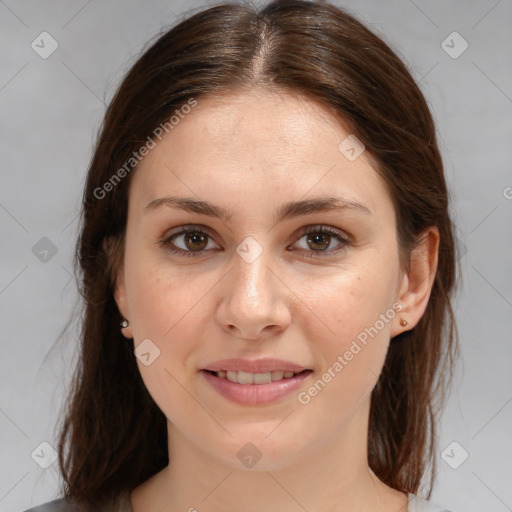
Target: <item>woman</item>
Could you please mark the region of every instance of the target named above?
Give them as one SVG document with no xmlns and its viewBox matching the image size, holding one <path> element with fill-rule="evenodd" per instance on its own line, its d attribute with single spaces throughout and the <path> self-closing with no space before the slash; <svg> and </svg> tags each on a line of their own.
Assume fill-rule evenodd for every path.
<svg viewBox="0 0 512 512">
<path fill-rule="evenodd" d="M 275 1 L 259 9 L 244 4 L 223 4 L 196 14 L 160 37 L 131 68 L 109 107 L 88 173 L 77 257 L 85 306 L 80 362 L 60 432 L 59 461 L 64 480 L 63 498 L 31 510 L 202 511 L 400 511 L 440 510 L 420 497 L 429 498 L 435 474 L 436 432 L 435 421 L 457 348 L 451 301 L 455 283 L 454 239 L 442 162 L 429 109 L 406 67 L 384 42 L 348 14 L 326 2 Z"/>
</svg>

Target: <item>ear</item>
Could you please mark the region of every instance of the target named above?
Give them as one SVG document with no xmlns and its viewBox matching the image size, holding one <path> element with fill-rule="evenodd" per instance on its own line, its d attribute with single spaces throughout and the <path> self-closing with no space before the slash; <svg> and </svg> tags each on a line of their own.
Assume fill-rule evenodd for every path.
<svg viewBox="0 0 512 512">
<path fill-rule="evenodd" d="M 439 241 L 440 237 L 437 227 L 433 226 L 422 231 L 418 237 L 418 242 L 411 252 L 408 269 L 404 271 L 401 282 L 398 300 L 404 307 L 395 318 L 391 330 L 391 338 L 416 326 L 426 310 L 437 270 Z M 400 325 L 401 320 L 406 320 L 407 326 Z"/>
<path fill-rule="evenodd" d="M 122 253 L 121 248 L 122 240 L 109 238 L 103 240 L 103 247 L 109 263 L 109 268 L 114 298 L 121 316 L 130 322 L 130 313 L 128 305 L 125 283 L 123 258 L 121 256 Z M 133 338 L 133 334 L 132 325 L 125 328 L 120 328 L 124 336 L 129 339 Z"/>
</svg>

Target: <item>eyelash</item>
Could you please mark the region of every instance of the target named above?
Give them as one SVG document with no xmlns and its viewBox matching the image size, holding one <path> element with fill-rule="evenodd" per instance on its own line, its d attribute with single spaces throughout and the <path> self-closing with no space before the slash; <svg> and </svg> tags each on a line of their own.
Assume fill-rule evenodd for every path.
<svg viewBox="0 0 512 512">
<path fill-rule="evenodd" d="M 311 250 L 312 254 L 306 256 L 309 257 L 318 257 L 331 256 L 343 251 L 345 247 L 351 245 L 351 241 L 345 236 L 338 231 L 331 228 L 320 225 L 308 226 L 298 239 L 297 241 L 309 234 L 318 234 L 327 235 L 334 238 L 343 245 L 337 249 L 315 251 Z M 164 236 L 162 239 L 157 241 L 158 245 L 171 253 L 189 257 L 201 257 L 206 250 L 205 248 L 199 251 L 186 251 L 182 249 L 176 249 L 170 245 L 172 240 L 180 236 L 190 233 L 196 233 L 203 234 L 211 239 L 210 235 L 201 228 L 193 226 L 183 228 L 179 231 L 168 236 Z"/>
</svg>

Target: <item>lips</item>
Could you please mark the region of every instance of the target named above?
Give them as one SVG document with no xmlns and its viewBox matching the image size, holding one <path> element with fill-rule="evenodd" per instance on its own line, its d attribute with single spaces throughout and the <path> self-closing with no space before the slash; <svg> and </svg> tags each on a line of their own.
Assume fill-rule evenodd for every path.
<svg viewBox="0 0 512 512">
<path fill-rule="evenodd" d="M 224 371 L 256 373 L 264 373 L 276 371 L 299 373 L 309 368 L 292 362 L 276 359 L 267 358 L 256 360 L 242 359 L 226 359 L 217 361 L 205 367 L 204 370 L 212 372 Z"/>
<path fill-rule="evenodd" d="M 220 394 L 232 401 L 247 405 L 253 405 L 270 403 L 295 391 L 308 379 L 313 372 L 309 369 L 292 362 L 275 359 L 250 360 L 246 359 L 230 359 L 215 362 L 207 366 L 201 372 L 208 383 Z"/>
</svg>

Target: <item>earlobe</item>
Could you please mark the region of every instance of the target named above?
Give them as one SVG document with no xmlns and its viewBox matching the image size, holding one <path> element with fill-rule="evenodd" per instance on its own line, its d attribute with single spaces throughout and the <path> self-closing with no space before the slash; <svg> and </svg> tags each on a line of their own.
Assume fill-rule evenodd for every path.
<svg viewBox="0 0 512 512">
<path fill-rule="evenodd" d="M 119 268 L 115 279 L 114 298 L 122 318 L 121 324 L 120 325 L 122 334 L 129 339 L 133 338 L 132 328 L 130 324 L 130 314 L 127 301 L 126 290 L 124 279 L 124 267 Z"/>
<path fill-rule="evenodd" d="M 391 330 L 392 337 L 415 327 L 425 312 L 431 292 L 437 270 L 439 241 L 439 232 L 436 226 L 432 226 L 422 231 L 418 237 L 418 243 L 411 251 L 408 270 L 403 274 L 398 299 L 404 307 L 396 317 Z"/>
<path fill-rule="evenodd" d="M 120 324 L 121 331 L 126 338 L 132 338 L 132 328 L 129 321 L 130 315 L 127 298 L 124 275 L 124 264 L 120 255 L 120 249 L 119 245 L 120 241 L 116 239 L 105 239 L 103 243 L 103 248 L 108 259 L 111 278 L 111 282 L 113 286 L 113 296 L 119 311 L 122 318 Z"/>
</svg>

